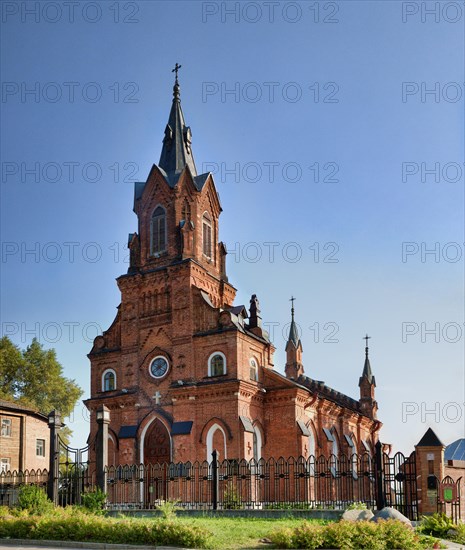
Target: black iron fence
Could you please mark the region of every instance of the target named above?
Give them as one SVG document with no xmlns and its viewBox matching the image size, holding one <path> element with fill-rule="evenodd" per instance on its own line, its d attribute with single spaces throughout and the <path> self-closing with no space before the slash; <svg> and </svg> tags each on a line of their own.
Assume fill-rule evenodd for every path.
<svg viewBox="0 0 465 550">
<path fill-rule="evenodd" d="M 46 492 L 49 475 L 48 470 L 39 470 L 33 470 L 0 472 L 0 506 L 15 506 L 18 501 L 18 496 L 20 487 L 26 485 L 36 485 L 42 487 Z"/>
<path fill-rule="evenodd" d="M 436 486 L 438 487 L 437 508 L 438 512 L 443 513 L 452 518 L 455 523 L 457 523 L 461 520 L 465 520 L 465 518 L 462 514 L 461 503 L 461 488 L 462 476 L 455 480 L 451 476 L 446 476 L 443 480 L 436 478 Z"/>
<path fill-rule="evenodd" d="M 167 500 L 176 501 L 186 509 L 220 510 L 239 509 L 344 509 L 353 503 L 363 503 L 369 508 L 380 508 L 386 505 L 395 507 L 410 519 L 418 519 L 417 485 L 414 456 L 405 457 L 401 452 L 390 458 L 385 452 L 373 459 L 369 453 L 333 456 L 274 458 L 248 461 L 232 459 L 218 461 L 214 450 L 213 461 L 109 466 L 104 469 L 103 475 L 97 476 L 96 465 L 87 460 L 87 448 L 83 451 L 57 445 L 56 466 L 50 476 L 47 471 L 0 473 L 0 504 L 14 505 L 20 485 L 34 483 L 50 489 L 51 484 L 56 492 L 55 502 L 60 505 L 79 504 L 83 493 L 101 486 L 103 477 L 109 509 L 150 509 Z"/>
<path fill-rule="evenodd" d="M 113 466 L 106 469 L 108 504 L 109 508 L 153 508 L 161 502 L 167 500 L 176 500 L 183 508 L 212 510 L 219 509 L 310 509 L 325 508 L 342 509 L 354 502 L 362 502 L 372 509 L 376 504 L 375 471 L 370 454 L 347 456 L 282 458 L 263 460 L 229 460 L 206 462 L 169 463 L 146 465 Z"/>
</svg>

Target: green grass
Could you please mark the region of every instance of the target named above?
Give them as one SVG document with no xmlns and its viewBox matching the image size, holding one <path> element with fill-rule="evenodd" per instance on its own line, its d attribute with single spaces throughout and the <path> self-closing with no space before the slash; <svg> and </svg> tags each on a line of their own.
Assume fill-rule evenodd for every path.
<svg viewBox="0 0 465 550">
<path fill-rule="evenodd" d="M 325 548 L 354 548 L 353 544 L 346 544 L 352 534 L 365 541 L 362 548 L 400 548 L 409 549 L 432 548 L 436 542 L 432 537 L 416 536 L 413 545 L 412 532 L 401 525 L 392 525 L 389 531 L 378 533 L 380 527 L 373 524 L 357 527 L 346 522 L 336 522 L 325 520 L 304 520 L 294 517 L 268 518 L 215 517 L 207 514 L 201 517 L 137 518 L 122 515 L 112 518 L 85 512 L 78 508 L 56 509 L 41 516 L 30 515 L 27 510 L 12 510 L 0 507 L 0 538 L 24 538 L 50 540 L 71 540 L 83 542 L 89 541 L 113 543 L 167 545 L 218 550 L 253 550 L 276 547 L 259 539 L 272 539 L 279 548 L 295 548 L 296 542 L 299 548 L 315 548 L 315 538 L 322 538 L 335 542 Z M 396 541 L 386 547 L 384 541 L 389 536 Z M 374 537 L 368 541 L 367 536 Z"/>
<path fill-rule="evenodd" d="M 263 538 L 268 538 L 272 531 L 279 528 L 292 527 L 296 527 L 302 523 L 302 519 L 289 517 L 277 519 L 269 518 L 235 518 L 201 517 L 197 518 L 179 518 L 178 521 L 190 525 L 194 525 L 213 532 L 213 538 L 210 546 L 216 550 L 229 550 L 270 548 L 271 544 L 261 543 L 258 541 Z M 327 521 L 319 520 L 315 520 L 311 523 L 327 524 Z"/>
</svg>

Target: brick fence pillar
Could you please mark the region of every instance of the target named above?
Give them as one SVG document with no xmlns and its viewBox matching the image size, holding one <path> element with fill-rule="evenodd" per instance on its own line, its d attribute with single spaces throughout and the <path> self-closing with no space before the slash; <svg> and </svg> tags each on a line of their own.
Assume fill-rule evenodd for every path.
<svg viewBox="0 0 465 550">
<path fill-rule="evenodd" d="M 59 441 L 59 432 L 62 425 L 60 415 L 58 411 L 54 410 L 48 414 L 48 424 L 50 431 L 49 463 L 49 475 L 47 489 L 48 498 L 56 505 L 58 505 L 59 461 L 60 448 Z"/>
<path fill-rule="evenodd" d="M 417 477 L 418 504 L 419 514 L 432 514 L 437 512 L 438 482 L 442 481 L 445 475 L 444 470 L 444 452 L 445 446 L 439 439 L 430 427 L 420 441 L 415 447 L 415 453 Z"/>
<path fill-rule="evenodd" d="M 105 494 L 107 490 L 107 472 L 106 470 L 108 466 L 108 426 L 110 422 L 110 411 L 104 404 L 96 410 L 96 418 L 98 426 L 96 441 L 96 469 L 97 485 Z"/>
</svg>

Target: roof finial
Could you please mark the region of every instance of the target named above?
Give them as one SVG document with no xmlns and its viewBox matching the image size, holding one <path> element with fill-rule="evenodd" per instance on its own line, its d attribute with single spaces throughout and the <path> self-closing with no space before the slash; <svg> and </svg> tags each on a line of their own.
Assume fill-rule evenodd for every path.
<svg viewBox="0 0 465 550">
<path fill-rule="evenodd" d="M 182 66 L 177 63 L 176 62 L 174 69 L 171 71 L 175 73 L 175 83 L 173 89 L 173 95 L 175 99 L 179 99 L 179 92 L 180 88 L 179 87 L 178 76 L 178 72 L 179 70 Z"/>
<path fill-rule="evenodd" d="M 366 336 L 362 338 L 365 339 L 366 343 L 365 351 L 366 355 L 367 358 L 368 356 L 368 341 L 371 337 L 366 334 Z"/>
<path fill-rule="evenodd" d="M 294 321 L 294 301 L 296 300 L 292 295 L 290 300 L 292 303 L 291 309 L 292 321 Z"/>
</svg>

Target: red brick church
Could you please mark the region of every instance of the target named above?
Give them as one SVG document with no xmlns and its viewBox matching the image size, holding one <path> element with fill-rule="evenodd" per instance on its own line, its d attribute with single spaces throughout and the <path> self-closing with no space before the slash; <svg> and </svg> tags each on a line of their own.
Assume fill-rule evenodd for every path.
<svg viewBox="0 0 465 550">
<path fill-rule="evenodd" d="M 109 464 L 127 464 L 211 460 L 212 449 L 218 450 L 220 460 L 319 455 L 373 451 L 381 424 L 376 418 L 375 383 L 366 349 L 366 358 L 360 382 L 360 399 L 353 399 L 303 374 L 302 347 L 294 321 L 294 307 L 286 350 L 285 376 L 274 368 L 273 357 L 274 347 L 263 327 L 258 298 L 253 295 L 248 306 L 234 304 L 236 289 L 229 283 L 226 273 L 226 247 L 219 239 L 219 217 L 222 209 L 211 172 L 198 175 L 193 155 L 191 129 L 185 124 L 177 75 L 172 104 L 158 165 L 153 165 L 146 182 L 135 183 L 134 210 L 138 218 L 138 232 L 129 234 L 130 264 L 128 272 L 117 279 L 122 298 L 116 317 L 108 330 L 96 338 L 89 356 L 91 363 L 91 398 L 85 402 L 91 413 L 91 441 L 97 430 L 95 410 L 103 404 L 110 408 L 109 443 Z"/>
</svg>

